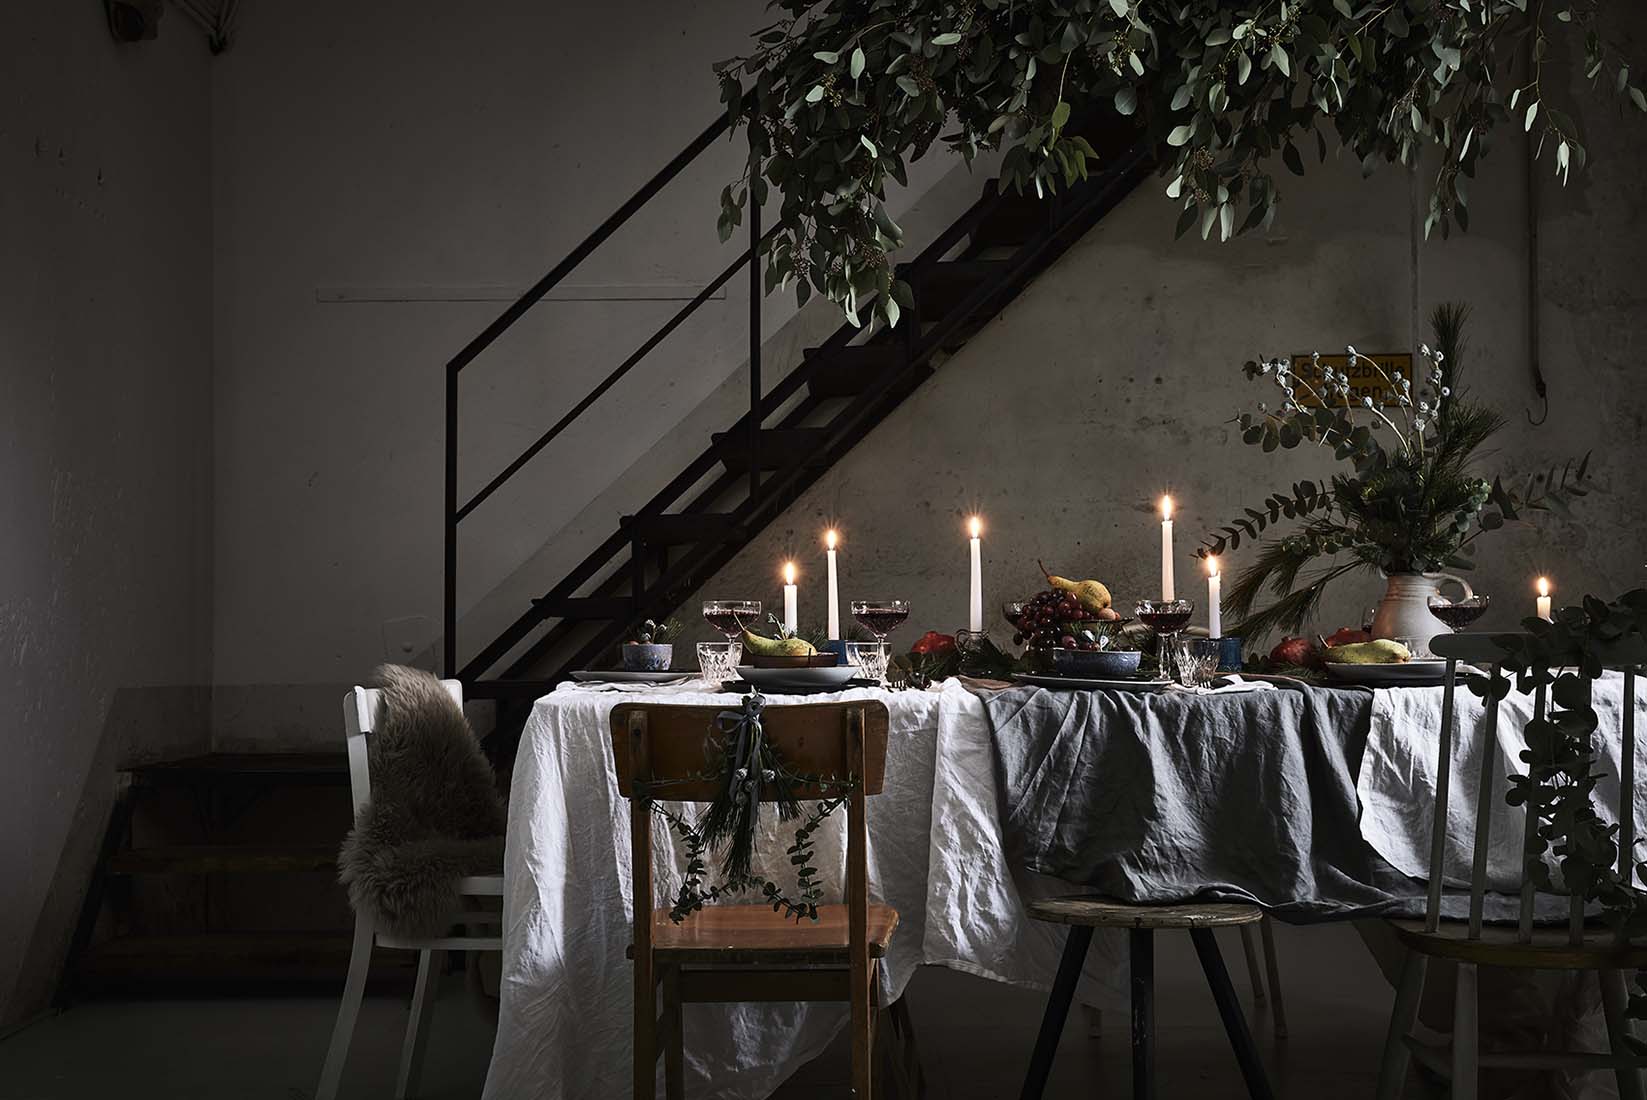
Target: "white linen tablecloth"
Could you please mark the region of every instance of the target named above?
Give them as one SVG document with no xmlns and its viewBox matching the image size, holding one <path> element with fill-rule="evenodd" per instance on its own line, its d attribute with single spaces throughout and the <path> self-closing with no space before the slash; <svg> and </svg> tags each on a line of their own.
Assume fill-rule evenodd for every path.
<svg viewBox="0 0 1647 1100">
<path fill-rule="evenodd" d="M 737 695 L 706 693 L 697 682 L 641 692 L 567 684 L 537 702 L 523 733 L 512 782 L 505 863 L 504 946 L 498 1031 L 484 1095 L 489 1100 L 590 1100 L 629 1094 L 631 999 L 628 804 L 617 794 L 608 728 L 610 710 L 626 698 L 667 698 L 670 703 L 737 705 Z M 898 997 L 918 964 L 939 964 L 1007 983 L 1046 989 L 1055 970 L 1064 930 L 1027 919 L 1025 899 L 1069 891 L 1069 886 L 1012 868 L 1004 857 L 994 759 L 982 702 L 957 681 L 924 692 L 859 689 L 823 696 L 768 698 L 771 705 L 866 698 L 885 701 L 891 716 L 885 793 L 867 801 L 871 892 L 900 911 L 900 924 L 883 965 L 883 998 Z M 1390 865 L 1417 878 L 1426 874 L 1440 688 L 1377 690 L 1369 737 L 1357 780 L 1362 836 Z M 825 1047 L 846 1021 L 844 1004 L 694 1005 L 684 1016 L 688 1094 L 720 1100 L 759 1100 Z M 1481 717 L 1479 704 L 1461 688 L 1449 815 L 1461 840 L 1449 852 L 1449 879 L 1467 882 L 1469 821 L 1478 787 Z M 1502 776 L 1515 766 L 1530 700 L 1512 694 L 1501 719 L 1493 878 L 1501 886 L 1514 879 L 1521 837 L 1521 812 L 1502 804 Z M 1106 1008 L 1125 1005 L 1124 939 L 1095 936 L 1078 998 Z M 1610 677 L 1595 688 L 1606 767 L 1617 775 L 1620 677 Z M 674 837 L 654 818 L 656 904 L 668 905 L 681 879 Z M 790 882 L 784 850 L 793 838 L 772 814 L 763 825 L 763 873 Z M 841 820 L 818 833 L 818 853 L 840 882 Z M 1601 799 L 1616 799 L 1616 780 L 1602 781 Z M 1647 821 L 1647 803 L 1637 796 L 1637 821 Z"/>
</svg>

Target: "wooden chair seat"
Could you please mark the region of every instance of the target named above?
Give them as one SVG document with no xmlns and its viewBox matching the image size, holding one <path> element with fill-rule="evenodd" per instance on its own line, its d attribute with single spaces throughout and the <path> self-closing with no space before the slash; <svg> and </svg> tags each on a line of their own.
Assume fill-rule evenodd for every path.
<svg viewBox="0 0 1647 1100">
<path fill-rule="evenodd" d="M 678 964 L 711 963 L 794 963 L 844 966 L 848 963 L 848 907 L 838 904 L 818 906 L 819 919 L 796 921 L 772 910 L 769 905 L 708 905 L 679 924 L 671 920 L 668 909 L 654 909 L 652 919 L 652 941 L 654 954 Z M 882 958 L 899 921 L 899 913 L 888 905 L 868 904 L 867 936 L 870 958 Z M 627 951 L 630 958 L 635 957 L 632 943 Z"/>
<path fill-rule="evenodd" d="M 1567 925 L 1533 928 L 1531 943 L 1519 942 L 1518 929 L 1513 926 L 1483 925 L 1479 939 L 1470 939 L 1468 922 L 1443 920 L 1437 932 L 1426 931 L 1423 919 L 1400 919 L 1387 921 L 1408 949 L 1427 956 L 1500 967 L 1543 969 L 1623 970 L 1647 967 L 1647 944 L 1618 944 L 1613 930 L 1599 926 L 1585 927 L 1582 944 L 1570 944 Z"/>
<path fill-rule="evenodd" d="M 1257 906 L 1239 903 L 1198 903 L 1171 905 L 1130 904 L 1095 896 L 1071 896 L 1031 902 L 1027 907 L 1030 917 L 1041 921 L 1078 926 L 1176 930 L 1248 925 L 1262 921 L 1264 912 Z"/>
</svg>

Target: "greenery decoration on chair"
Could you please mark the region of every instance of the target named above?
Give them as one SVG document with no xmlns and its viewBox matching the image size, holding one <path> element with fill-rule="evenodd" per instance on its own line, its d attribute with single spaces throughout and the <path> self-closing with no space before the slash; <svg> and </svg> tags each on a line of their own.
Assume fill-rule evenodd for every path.
<svg viewBox="0 0 1647 1100">
<path fill-rule="evenodd" d="M 1606 666 L 1630 662 L 1619 657 L 1647 640 L 1647 589 L 1634 589 L 1610 603 L 1588 595 L 1581 605 L 1559 608 L 1550 622 L 1533 617 L 1522 621 L 1527 634 L 1496 637 L 1506 654 L 1502 667 L 1522 693 L 1548 687 L 1551 704 L 1543 718 L 1535 717 L 1526 727 L 1527 749 L 1520 755 L 1528 774 L 1511 774 L 1505 800 L 1538 818 L 1524 853 L 1526 874 L 1541 891 L 1554 888 L 1545 856 L 1554 854 L 1568 895 L 1600 904 L 1604 918 L 1622 941 L 1647 935 L 1647 893 L 1619 875 L 1618 825 L 1605 822 L 1595 809 L 1594 792 L 1600 776 L 1593 739 L 1599 720 L 1592 701 L 1592 685 Z M 1471 691 L 1481 698 L 1508 694 L 1510 679 L 1473 675 L 1468 680 Z M 1647 1018 L 1647 987 L 1639 973 L 1629 1012 L 1635 1018 Z M 1628 861 L 1646 875 L 1647 865 L 1630 852 Z"/>
<path fill-rule="evenodd" d="M 687 858 L 682 883 L 669 914 L 676 924 L 720 898 L 758 890 L 764 903 L 794 920 L 818 919 L 817 904 L 823 893 L 814 856 L 814 834 L 858 785 L 855 777 L 803 775 L 790 770 L 763 733 L 761 717 L 766 700 L 757 692 L 745 696 L 739 709 L 720 712 L 712 770 L 683 781 L 713 780 L 722 788 L 705 813 L 695 822 L 662 802 L 674 780 L 637 784 L 654 810 L 676 834 Z M 776 883 L 753 872 L 763 789 L 773 792 L 780 820 L 802 819 L 787 854 L 796 874 L 796 895 L 791 897 Z M 812 812 L 804 815 L 793 790 L 806 786 L 824 793 Z M 711 854 L 724 847 L 719 884 L 706 885 Z"/>
<path fill-rule="evenodd" d="M 1471 568 L 1473 543 L 1481 534 L 1541 512 L 1567 513 L 1572 500 L 1586 495 L 1588 455 L 1510 483 L 1480 477 L 1473 469 L 1480 451 L 1505 424 L 1501 414 L 1466 395 L 1462 368 L 1467 307 L 1444 303 L 1431 317 L 1437 347 L 1420 346 L 1428 370 L 1423 378 L 1409 379 L 1346 347 L 1346 358 L 1378 375 L 1386 400 L 1356 394 L 1347 372 L 1321 363 L 1317 355 L 1302 372 L 1283 358 L 1245 364 L 1247 377 L 1273 381 L 1281 398 L 1278 409 L 1260 401 L 1257 414 L 1237 418 L 1243 442 L 1270 452 L 1311 443 L 1351 468 L 1322 481 L 1302 480 L 1202 540 L 1197 556 L 1221 555 L 1259 538 L 1284 518 L 1300 525 L 1292 533 L 1262 542 L 1255 559 L 1238 573 L 1224 595 L 1226 611 L 1241 620 L 1232 632 L 1253 638 L 1278 627 L 1297 631 L 1314 613 L 1329 584 L 1354 570 L 1379 569 L 1388 574 Z M 1328 564 L 1300 583 L 1304 569 L 1325 558 Z M 1275 600 L 1259 611 L 1253 608 L 1267 589 Z"/>
<path fill-rule="evenodd" d="M 1009 185 L 1043 195 L 1086 179 L 1097 154 L 1079 129 L 1100 111 L 1135 120 L 1153 145 L 1166 147 L 1167 196 L 1182 207 L 1177 229 L 1226 238 L 1271 221 L 1281 194 L 1270 168 L 1277 153 L 1290 172 L 1304 174 L 1302 145 L 1326 159 L 1329 131 L 1370 173 L 1379 162 L 1412 164 L 1429 145 L 1441 149 L 1425 229 L 1467 228 L 1468 185 L 1497 125 L 1507 122 L 1533 134 L 1563 181 L 1586 154 L 1562 88 L 1543 85 L 1547 65 L 1566 49 L 1581 55 L 1590 84 L 1647 112 L 1647 98 L 1609 38 L 1601 0 L 1240 0 L 773 0 L 782 17 L 754 33 L 754 49 L 716 65 L 731 122 L 747 129 L 751 165 L 721 193 L 719 227 L 724 240 L 739 223 L 749 196 L 764 204 L 770 185 L 783 193 L 774 233 L 766 245 L 766 290 L 793 282 L 799 303 L 818 290 L 855 318 L 867 303 L 890 325 L 910 303 L 909 287 L 895 280 L 889 257 L 904 235 L 884 207 L 888 182 L 906 183 L 908 165 L 939 143 L 969 159 L 985 149 L 1006 149 L 1000 177 Z M 1507 74 L 1525 45 L 1532 65 L 1519 84 Z"/>
</svg>

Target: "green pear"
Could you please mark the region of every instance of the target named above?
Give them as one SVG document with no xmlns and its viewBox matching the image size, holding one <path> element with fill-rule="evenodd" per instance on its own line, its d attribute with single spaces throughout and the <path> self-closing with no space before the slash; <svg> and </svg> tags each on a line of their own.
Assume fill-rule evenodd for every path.
<svg viewBox="0 0 1647 1100">
<path fill-rule="evenodd" d="M 1347 644 L 1328 648 L 1325 659 L 1329 662 L 1347 664 L 1386 664 L 1403 663 L 1411 660 L 1411 652 L 1401 643 L 1386 638 L 1373 641 Z"/>
<path fill-rule="evenodd" d="M 1095 614 L 1110 607 L 1112 603 L 1112 596 L 1106 586 L 1095 580 L 1073 581 L 1063 577 L 1050 574 L 1042 563 L 1038 562 L 1050 585 L 1054 588 L 1074 595 L 1084 610 Z"/>
</svg>

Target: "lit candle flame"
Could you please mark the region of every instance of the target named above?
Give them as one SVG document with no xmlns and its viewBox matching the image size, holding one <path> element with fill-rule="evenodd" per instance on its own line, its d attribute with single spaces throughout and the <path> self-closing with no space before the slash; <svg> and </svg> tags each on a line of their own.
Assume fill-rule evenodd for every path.
<svg viewBox="0 0 1647 1100">
<path fill-rule="evenodd" d="M 1548 596 L 1550 593 L 1550 585 L 1548 579 L 1541 576 L 1536 581 L 1539 596 Z"/>
<path fill-rule="evenodd" d="M 1209 575 L 1215 577 L 1219 575 L 1219 564 L 1216 556 L 1209 556 L 1207 559 L 1207 567 Z"/>
<path fill-rule="evenodd" d="M 1164 495 L 1161 500 L 1161 512 L 1163 520 L 1168 520 L 1172 519 L 1173 505 L 1172 497 Z"/>
<path fill-rule="evenodd" d="M 970 518 L 969 525 L 971 538 L 976 539 L 981 536 L 981 518 L 974 516 Z"/>
<path fill-rule="evenodd" d="M 792 585 L 795 583 L 796 569 L 794 562 L 786 562 L 784 566 L 783 572 L 785 584 Z"/>
<path fill-rule="evenodd" d="M 837 533 L 834 529 L 826 530 L 825 536 L 826 548 L 833 551 L 836 547 L 838 538 Z"/>
</svg>

